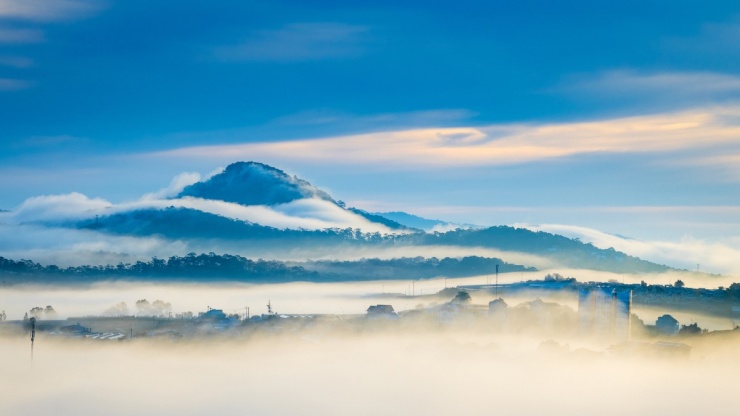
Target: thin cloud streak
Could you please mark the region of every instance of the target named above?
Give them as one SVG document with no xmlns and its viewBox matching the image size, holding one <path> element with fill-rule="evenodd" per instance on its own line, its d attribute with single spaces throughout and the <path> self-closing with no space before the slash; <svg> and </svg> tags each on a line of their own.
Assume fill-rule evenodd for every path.
<svg viewBox="0 0 740 416">
<path fill-rule="evenodd" d="M 36 43 L 43 42 L 45 39 L 42 31 L 35 29 L 22 29 L 0 28 L 0 44 Z"/>
<path fill-rule="evenodd" d="M 0 18 L 39 21 L 54 21 L 72 19 L 86 16 L 100 9 L 106 5 L 106 1 L 80 0 L 2 0 L 0 3 Z"/>
<path fill-rule="evenodd" d="M 293 62 L 310 60 L 356 56 L 363 52 L 363 40 L 370 28 L 362 26 L 328 22 L 322 23 L 301 23 L 289 24 L 278 30 L 266 30 L 257 32 L 254 37 L 236 45 L 216 47 L 214 51 L 216 57 L 225 61 L 266 61 Z"/>
<path fill-rule="evenodd" d="M 34 65 L 34 61 L 30 58 L 14 56 L 0 56 L 0 65 L 5 66 L 17 68 L 29 68 Z"/>
<path fill-rule="evenodd" d="M 663 97 L 706 98 L 740 93 L 740 77 L 734 75 L 712 72 L 658 72 L 654 73 L 629 70 L 613 70 L 600 73 L 596 77 L 591 76 L 573 80 L 557 90 L 595 94 L 601 97 L 605 95 L 653 96 L 658 95 Z"/>
<path fill-rule="evenodd" d="M 740 126 L 737 122 L 740 112 L 740 107 L 709 108 L 662 114 L 583 122 L 542 124 L 506 124 L 481 127 L 432 128 L 385 132 L 305 140 L 188 147 L 150 154 L 161 157 L 209 159 L 223 161 L 239 159 L 289 161 L 308 163 L 363 164 L 400 168 L 436 168 L 440 167 L 509 165 L 557 159 L 593 153 L 667 153 L 698 149 L 726 155 L 728 146 L 735 145 L 740 137 Z"/>
<path fill-rule="evenodd" d="M 0 91 L 17 91 L 32 87 L 32 83 L 28 81 L 16 79 L 8 78 L 0 78 Z"/>
</svg>

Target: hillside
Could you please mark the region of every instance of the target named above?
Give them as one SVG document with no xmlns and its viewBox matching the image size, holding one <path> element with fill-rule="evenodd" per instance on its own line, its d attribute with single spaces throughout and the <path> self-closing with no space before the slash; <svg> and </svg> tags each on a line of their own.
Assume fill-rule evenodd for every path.
<svg viewBox="0 0 740 416">
<path fill-rule="evenodd" d="M 447 222 L 432 220 L 401 212 L 371 213 L 362 209 L 350 207 L 305 180 L 290 175 L 279 169 L 256 162 L 237 162 L 228 166 L 218 174 L 185 187 L 172 197 L 163 199 L 143 199 L 134 203 L 118 205 L 88 198 L 80 194 L 30 199 L 18 212 L 2 213 L 4 219 L 19 218 L 22 224 L 32 224 L 48 228 L 63 227 L 96 232 L 85 234 L 85 239 L 103 235 L 145 237 L 155 236 L 184 243 L 195 242 L 197 247 L 258 248 L 264 253 L 278 253 L 294 249 L 306 249 L 322 258 L 328 258 L 339 249 L 348 248 L 353 250 L 376 249 L 391 251 L 397 248 L 431 246 L 475 249 L 482 248 L 533 255 L 565 267 L 624 273 L 649 273 L 671 270 L 668 266 L 652 263 L 612 249 L 604 249 L 559 235 L 506 226 L 483 228 L 463 228 Z M 54 212 L 61 212 L 59 219 L 54 217 Z M 74 211 L 76 205 L 81 206 L 80 211 Z"/>
</svg>

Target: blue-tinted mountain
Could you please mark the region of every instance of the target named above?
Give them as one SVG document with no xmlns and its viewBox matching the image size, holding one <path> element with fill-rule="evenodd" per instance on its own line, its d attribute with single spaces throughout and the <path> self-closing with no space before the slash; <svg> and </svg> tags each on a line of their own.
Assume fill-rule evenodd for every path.
<svg viewBox="0 0 740 416">
<path fill-rule="evenodd" d="M 372 222 L 382 224 L 393 230 L 411 230 L 420 231 L 423 229 L 406 225 L 389 218 L 382 215 L 370 213 L 364 210 L 352 207 L 348 208 L 348 210 L 354 213 L 363 217 Z"/>
<path fill-rule="evenodd" d="M 428 231 L 432 231 L 435 227 L 456 228 L 456 224 L 434 219 L 429 219 L 404 212 L 396 211 L 392 212 L 374 213 L 379 216 L 403 225 L 407 227 Z M 470 226 L 464 225 L 459 225 L 459 228 L 467 228 Z"/>
<path fill-rule="evenodd" d="M 213 200 L 218 200 L 245 205 L 273 205 L 286 203 L 303 198 L 317 198 L 336 203 L 329 194 L 306 181 L 290 175 L 279 169 L 258 162 L 236 162 L 226 167 L 223 172 L 217 174 L 205 181 L 199 182 L 186 187 L 176 196 L 183 197 L 187 196 Z"/>
<path fill-rule="evenodd" d="M 670 267 L 649 262 L 612 249 L 601 249 L 577 240 L 554 234 L 504 226 L 481 229 L 460 229 L 444 232 L 425 232 L 420 230 L 451 224 L 400 212 L 373 214 L 357 208 L 345 208 L 343 202 L 337 202 L 328 194 L 304 180 L 289 175 L 278 169 L 255 162 L 239 162 L 228 166 L 224 171 L 206 180 L 187 187 L 178 195 L 220 200 L 247 205 L 270 205 L 286 203 L 303 198 L 320 198 L 368 220 L 404 232 L 395 234 L 364 233 L 360 230 L 331 228 L 322 230 L 281 229 L 226 217 L 189 208 L 139 209 L 90 219 L 71 224 L 75 227 L 120 235 L 155 236 L 180 240 L 221 241 L 232 247 L 256 247 L 263 249 L 286 250 L 309 247 L 317 252 L 330 253 L 342 247 L 393 249 L 397 247 L 424 246 L 481 247 L 508 252 L 529 253 L 568 267 L 617 272 L 664 272 Z"/>
<path fill-rule="evenodd" d="M 351 229 L 303 230 L 280 229 L 227 218 L 187 208 L 170 208 L 163 210 L 142 210 L 103 217 L 77 223 L 76 227 L 123 235 L 148 236 L 156 235 L 171 239 L 218 240 L 236 243 L 243 247 L 252 246 L 272 246 L 283 251 L 306 246 L 329 252 L 339 247 L 376 247 L 445 246 L 493 248 L 504 252 L 518 252 L 536 255 L 567 267 L 588 269 L 621 273 L 636 272 L 664 272 L 672 269 L 667 266 L 657 264 L 634 257 L 610 248 L 604 249 L 559 235 L 505 226 L 492 227 L 484 229 L 462 229 L 441 233 L 414 232 L 400 235 L 381 235 L 377 233 L 365 233 Z"/>
<path fill-rule="evenodd" d="M 550 259 L 564 266 L 576 268 L 588 269 L 621 273 L 638 272 L 664 272 L 672 269 L 667 266 L 654 263 L 623 253 L 612 248 L 600 249 L 589 243 L 584 243 L 579 240 L 541 231 L 536 232 L 526 229 L 507 226 L 496 226 L 483 229 L 460 229 L 444 233 L 427 233 L 404 236 L 403 240 L 408 244 L 477 247 L 493 248 L 504 251 L 527 253 Z"/>
<path fill-rule="evenodd" d="M 391 229 L 398 230 L 407 228 L 399 223 L 357 208 L 344 208 L 343 203 L 338 203 L 326 192 L 314 186 L 307 181 L 287 174 L 281 170 L 258 162 L 236 162 L 226 167 L 224 171 L 208 179 L 186 187 L 177 196 L 178 198 L 187 196 L 213 200 L 218 200 L 245 205 L 274 205 L 286 203 L 305 198 L 316 198 L 331 202 L 372 222 L 384 225 Z"/>
<path fill-rule="evenodd" d="M 164 209 L 143 209 L 85 220 L 74 224 L 78 228 L 99 231 L 113 234 L 137 236 L 161 236 L 169 239 L 188 240 L 211 240 L 238 241 L 244 244 L 256 243 L 262 244 L 267 240 L 286 246 L 313 243 L 325 244 L 356 240 L 358 238 L 380 238 L 378 234 L 362 234 L 358 231 L 350 229 L 303 230 L 281 229 L 226 217 L 188 208 L 171 207 Z"/>
</svg>

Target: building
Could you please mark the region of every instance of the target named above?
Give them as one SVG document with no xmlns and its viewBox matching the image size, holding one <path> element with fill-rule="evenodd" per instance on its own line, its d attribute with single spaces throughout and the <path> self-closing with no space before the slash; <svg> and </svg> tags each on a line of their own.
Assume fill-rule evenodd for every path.
<svg viewBox="0 0 740 416">
<path fill-rule="evenodd" d="M 664 334 L 670 335 L 674 335 L 678 334 L 679 330 L 679 322 L 674 318 L 670 315 L 666 314 L 657 318 L 655 326 L 658 331 Z"/>
<path fill-rule="evenodd" d="M 217 309 L 210 309 L 206 312 L 201 314 L 201 319 L 208 320 L 223 320 L 227 319 L 227 317 L 223 310 Z"/>
<path fill-rule="evenodd" d="M 579 317 L 579 327 L 582 334 L 595 336 L 612 342 L 629 340 L 631 332 L 631 322 L 632 290 L 625 290 L 619 291 L 615 288 L 607 287 L 594 287 L 580 290 L 578 311 Z"/>
<path fill-rule="evenodd" d="M 213 309 L 209 307 L 208 311 L 200 314 L 199 319 L 200 317 L 201 322 L 214 329 L 220 331 L 226 330 L 232 328 L 238 324 L 238 318 L 234 316 L 228 316 L 220 309 Z"/>
<path fill-rule="evenodd" d="M 120 332 L 107 332 L 105 333 L 92 333 L 85 336 L 88 339 L 101 340 L 120 341 L 126 339 L 126 335 Z"/>
<path fill-rule="evenodd" d="M 83 337 L 87 335 L 92 333 L 91 328 L 83 326 L 78 323 L 72 325 L 64 326 L 60 327 L 58 332 L 63 335 L 73 337 L 77 336 L 78 337 Z"/>
<path fill-rule="evenodd" d="M 493 315 L 496 314 L 504 313 L 507 311 L 508 307 L 507 303 L 501 298 L 497 298 L 489 302 L 488 308 L 489 314 Z"/>
<path fill-rule="evenodd" d="M 390 318 L 394 319 L 398 316 L 391 305 L 372 305 L 367 310 L 367 318 Z"/>
</svg>

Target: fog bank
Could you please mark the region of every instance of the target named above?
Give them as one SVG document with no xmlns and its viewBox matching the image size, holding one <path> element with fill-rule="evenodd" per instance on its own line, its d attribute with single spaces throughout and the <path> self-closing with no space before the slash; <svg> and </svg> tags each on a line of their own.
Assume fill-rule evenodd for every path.
<svg viewBox="0 0 740 416">
<path fill-rule="evenodd" d="M 0 364 L 2 368 L 0 414 L 21 415 L 105 414 L 110 415 L 154 414 L 166 415 L 239 414 L 283 415 L 290 414 L 366 415 L 536 414 L 603 415 L 643 414 L 702 415 L 736 415 L 735 384 L 728 381 L 740 370 L 737 359 L 737 336 L 726 345 L 696 346 L 695 352 L 702 360 L 666 361 L 572 353 L 577 346 L 564 346 L 570 353 L 543 353 L 538 339 L 504 337 L 493 334 L 450 332 L 413 336 L 380 333 L 315 337 L 270 337 L 246 340 L 221 340 L 203 343 L 124 343 L 112 344 L 38 341 L 34 361 L 30 362 L 27 340 L 11 340 L 0 344 Z"/>
</svg>

